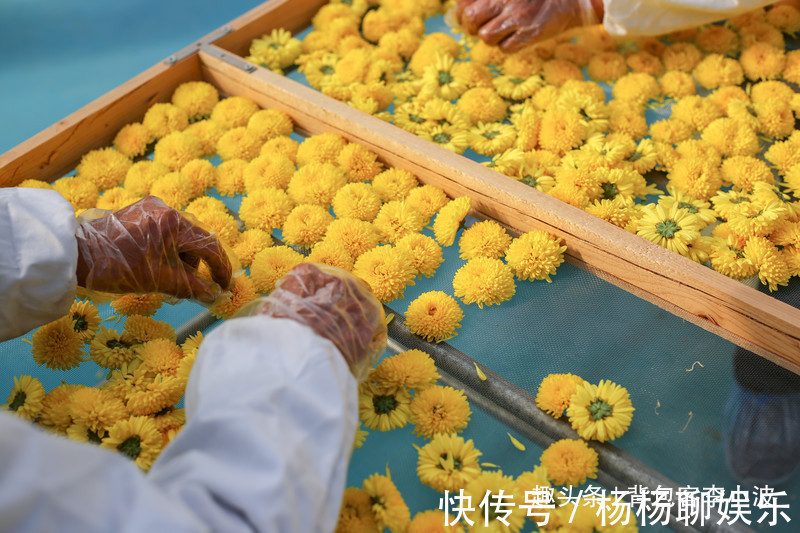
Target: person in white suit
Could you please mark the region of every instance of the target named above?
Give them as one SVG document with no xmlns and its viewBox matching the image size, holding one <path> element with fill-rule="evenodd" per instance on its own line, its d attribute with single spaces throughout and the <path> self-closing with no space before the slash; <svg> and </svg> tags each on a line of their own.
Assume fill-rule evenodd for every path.
<svg viewBox="0 0 800 533">
<path fill-rule="evenodd" d="M 306 263 L 289 272 L 272 294 L 256 304 L 250 316 L 231 319 L 209 334 L 201 345 L 185 391 L 186 426 L 163 451 L 146 475 L 121 454 L 50 435 L 8 412 L 0 412 L 0 531 L 27 532 L 59 531 L 64 532 L 152 531 L 187 532 L 329 532 L 335 529 L 357 422 L 357 382 L 385 348 L 386 330 L 383 308 L 362 282 L 343 271 Z M 71 205 L 54 191 L 8 188 L 0 191 L 0 340 L 11 339 L 67 313 L 78 285 L 98 291 L 163 292 L 208 303 L 231 284 L 231 265 L 217 239 L 153 196 L 99 219 L 78 224 Z M 201 260 L 207 261 L 214 281 L 203 280 L 195 270 Z"/>
</svg>

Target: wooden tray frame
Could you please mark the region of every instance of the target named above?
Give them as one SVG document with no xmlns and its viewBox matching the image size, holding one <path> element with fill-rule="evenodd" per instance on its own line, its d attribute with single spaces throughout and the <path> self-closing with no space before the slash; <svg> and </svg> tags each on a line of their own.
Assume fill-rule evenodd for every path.
<svg viewBox="0 0 800 533">
<path fill-rule="evenodd" d="M 567 260 L 634 294 L 800 374 L 800 310 L 614 226 L 525 185 L 387 123 L 352 108 L 303 85 L 241 60 L 252 39 L 281 26 L 295 32 L 304 28 L 324 0 L 274 0 L 261 5 L 158 64 L 0 156 L 0 186 L 13 186 L 30 177 L 52 181 L 73 169 L 84 152 L 109 144 L 118 130 L 127 123 L 141 120 L 150 104 L 168 100 L 179 83 L 199 79 L 214 83 L 223 94 L 247 96 L 264 107 L 281 109 L 291 115 L 300 131 L 309 134 L 334 131 L 377 152 L 385 163 L 414 172 L 421 182 L 436 185 L 452 196 L 470 195 L 474 209 L 519 231 L 544 229 L 562 238 L 567 246 Z"/>
</svg>

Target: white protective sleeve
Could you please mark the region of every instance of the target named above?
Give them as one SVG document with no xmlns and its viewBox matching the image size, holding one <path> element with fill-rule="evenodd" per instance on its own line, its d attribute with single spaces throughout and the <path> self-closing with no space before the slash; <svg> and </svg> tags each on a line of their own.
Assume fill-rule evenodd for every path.
<svg viewBox="0 0 800 533">
<path fill-rule="evenodd" d="M 603 23 L 606 30 L 612 35 L 623 36 L 656 36 L 679 30 L 697 27 L 701 25 L 733 17 L 754 9 L 773 3 L 777 0 L 604 0 L 605 13 Z"/>
<path fill-rule="evenodd" d="M 75 235 L 76 222 L 73 207 L 56 191 L 27 188 L 0 188 L 0 303 L 0 341 L 17 337 L 35 328 L 65 315 L 74 299 L 77 281 L 76 270 L 78 253 Z"/>
<path fill-rule="evenodd" d="M 27 533 L 46 531 L 83 532 L 237 532 L 328 533 L 335 529 L 357 422 L 357 385 L 342 356 L 331 342 L 316 335 L 310 328 L 289 320 L 255 317 L 232 319 L 211 333 L 203 341 L 184 396 L 188 422 L 145 475 L 122 455 L 49 435 L 7 413 L 0 413 L 0 531 Z"/>
</svg>

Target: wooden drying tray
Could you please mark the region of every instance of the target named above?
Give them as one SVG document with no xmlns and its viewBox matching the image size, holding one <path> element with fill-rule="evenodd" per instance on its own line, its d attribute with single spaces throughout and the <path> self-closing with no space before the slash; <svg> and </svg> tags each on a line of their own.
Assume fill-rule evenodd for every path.
<svg viewBox="0 0 800 533">
<path fill-rule="evenodd" d="M 280 109 L 292 116 L 300 132 L 310 134 L 332 131 L 376 151 L 385 163 L 414 172 L 421 182 L 436 185 L 452 196 L 470 195 L 476 210 L 520 231 L 544 229 L 564 239 L 569 261 L 653 303 L 800 373 L 800 311 L 790 306 L 607 223 L 514 180 L 323 95 L 314 90 L 262 68 L 256 68 L 217 46 L 200 41 L 185 58 L 158 64 L 47 129 L 0 156 L 0 186 L 13 186 L 28 178 L 54 180 L 75 168 L 84 152 L 110 144 L 119 129 L 128 123 L 141 120 L 147 108 L 155 102 L 168 101 L 177 85 L 190 80 L 205 80 L 217 86 L 222 94 L 247 96 L 263 107 Z"/>
</svg>

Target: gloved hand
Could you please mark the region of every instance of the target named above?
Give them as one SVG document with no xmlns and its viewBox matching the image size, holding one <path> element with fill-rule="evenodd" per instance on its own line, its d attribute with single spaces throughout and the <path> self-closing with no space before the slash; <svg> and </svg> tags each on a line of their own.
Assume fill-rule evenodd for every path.
<svg viewBox="0 0 800 533">
<path fill-rule="evenodd" d="M 603 15 L 602 0 L 459 0 L 456 9 L 456 17 L 468 33 L 477 33 L 487 44 L 500 46 L 505 52 L 514 52 L 534 42 L 550 38 L 570 28 L 594 24 L 601 20 Z"/>
<path fill-rule="evenodd" d="M 288 318 L 308 326 L 319 335 L 330 340 L 340 351 L 358 382 L 363 381 L 387 344 L 387 329 L 383 307 L 372 294 L 367 284 L 346 271 L 324 265 L 302 263 L 293 269 L 278 282 L 275 290 L 256 305 L 252 313 L 280 318 Z"/>
<path fill-rule="evenodd" d="M 76 233 L 79 254 L 77 270 L 78 285 L 90 290 L 118 293 L 164 293 L 181 298 L 190 298 L 209 304 L 231 285 L 232 268 L 230 260 L 216 237 L 192 222 L 183 214 L 167 206 L 157 197 L 149 196 L 141 200 L 106 216 L 79 224 Z M 195 274 L 201 260 L 207 262 L 214 282 L 205 281 Z"/>
</svg>

